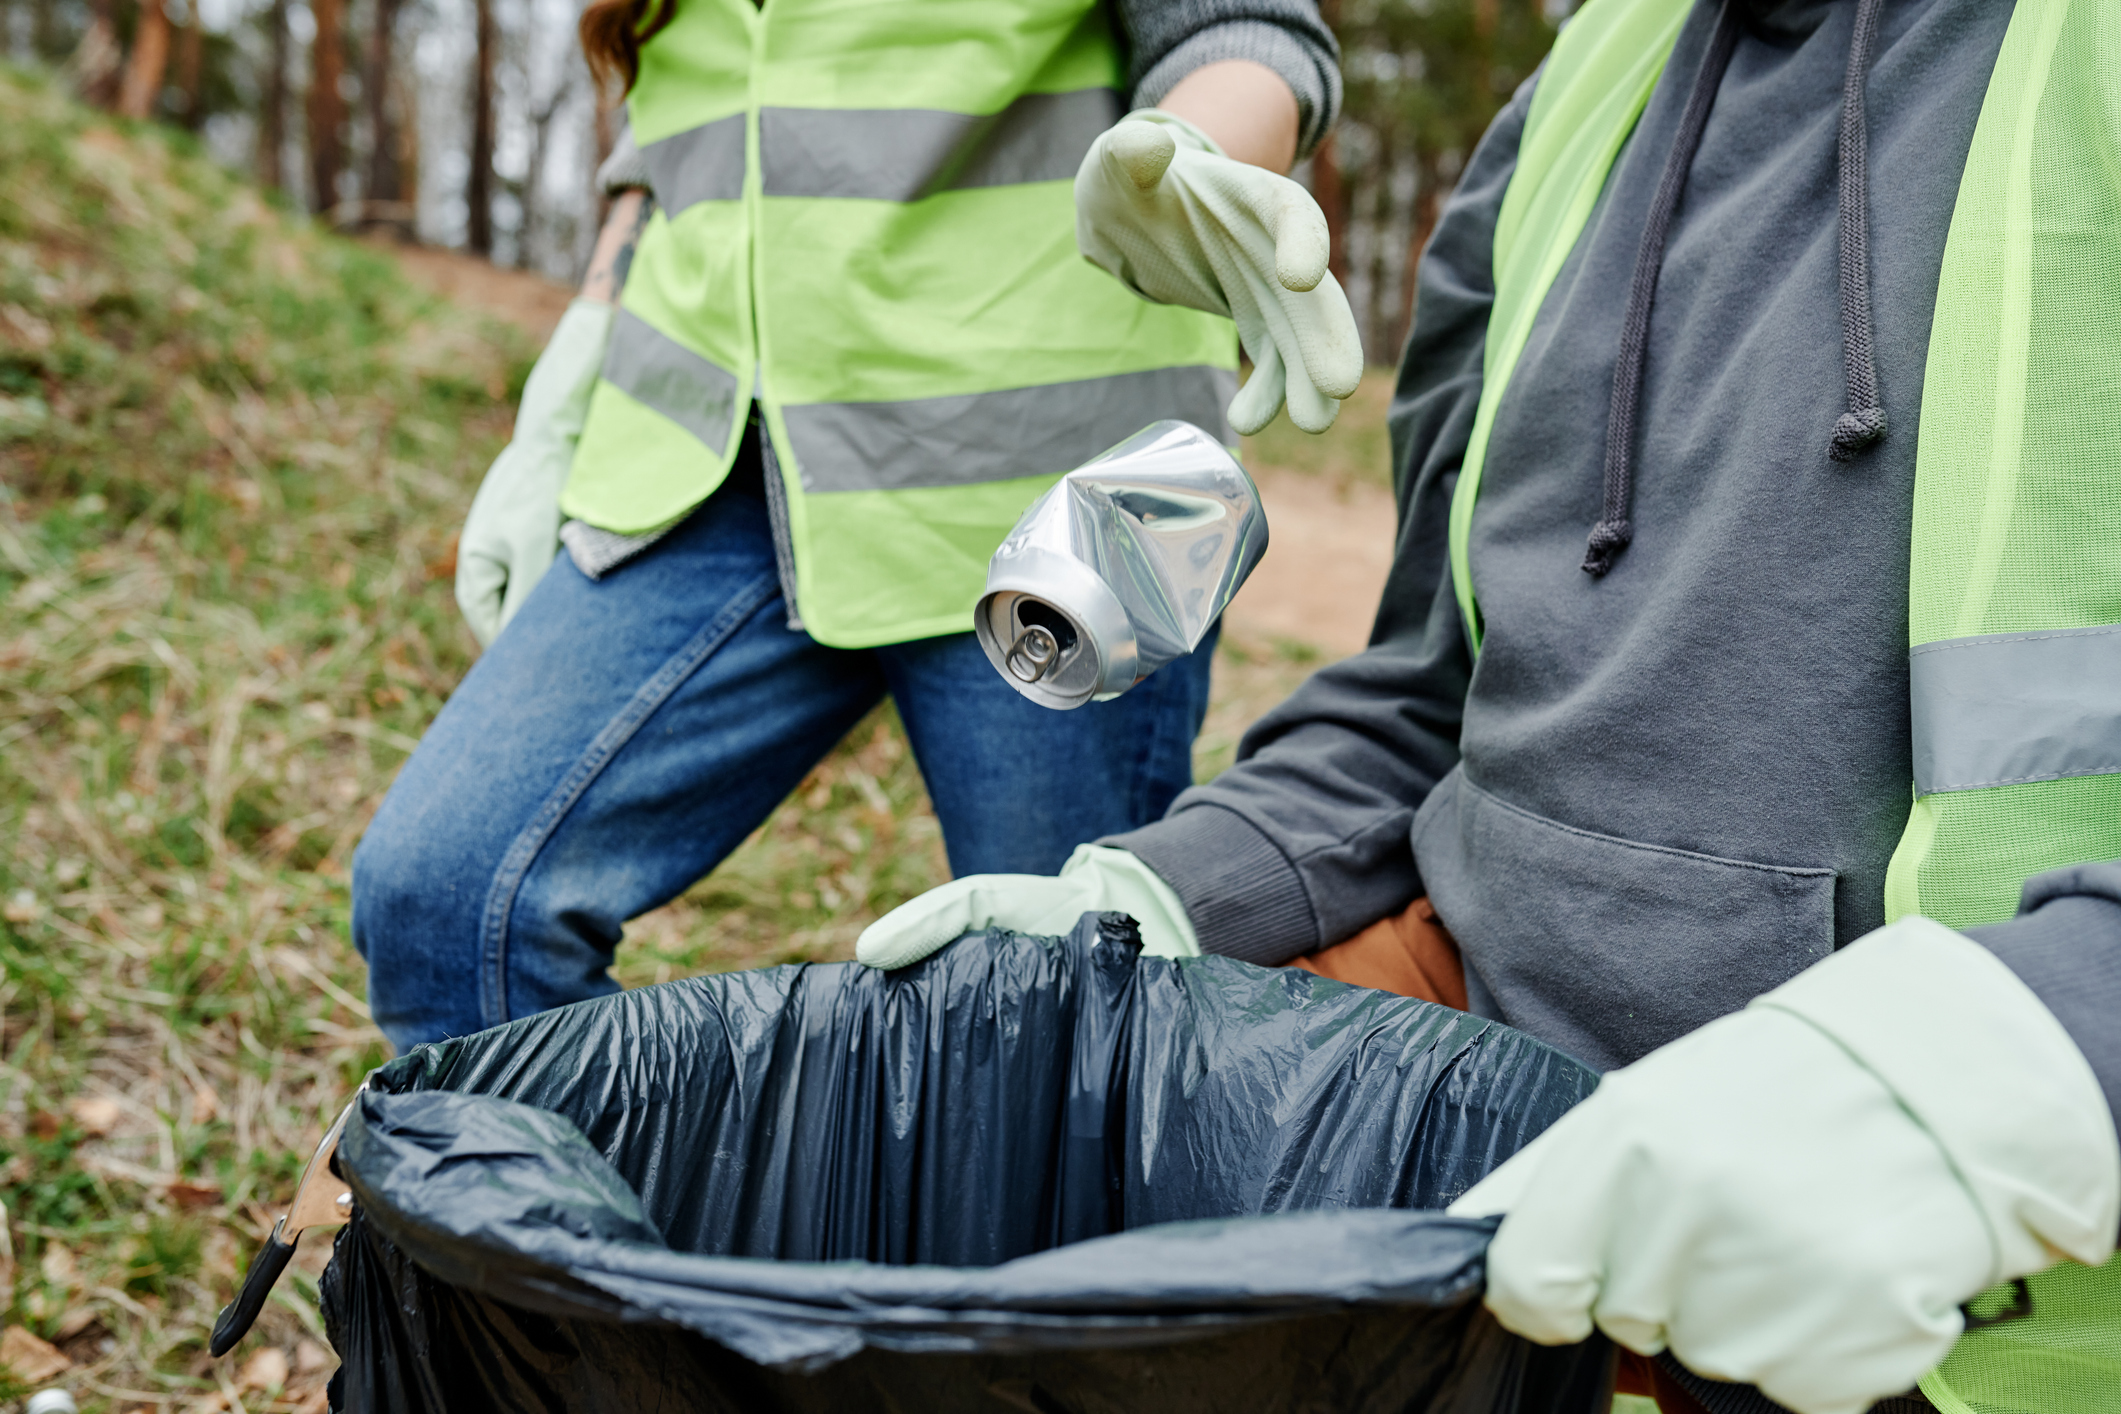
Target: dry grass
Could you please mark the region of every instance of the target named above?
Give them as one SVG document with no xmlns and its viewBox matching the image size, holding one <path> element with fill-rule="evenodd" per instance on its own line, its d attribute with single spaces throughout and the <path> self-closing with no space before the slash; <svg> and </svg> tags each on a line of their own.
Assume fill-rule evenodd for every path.
<svg viewBox="0 0 2121 1414">
<path fill-rule="evenodd" d="M 204 1336 L 327 1118 L 387 1050 L 366 1015 L 364 971 L 347 943 L 346 860 L 383 790 L 471 659 L 450 591 L 451 537 L 478 477 L 507 432 L 509 397 L 533 352 L 518 333 L 414 293 L 384 256 L 285 219 L 168 134 L 115 127 L 0 68 L 0 1203 L 0 1304 L 0 1405 L 37 1383 L 64 1383 L 87 1410 L 320 1410 L 331 1364 L 314 1305 L 326 1243 L 312 1238 L 247 1344 L 227 1361 L 207 1359 Z M 722 870 L 631 928 L 616 971 L 629 984 L 794 958 L 842 958 L 867 920 L 946 876 L 938 835 L 907 746 L 887 709 L 870 718 Z M 1226 655 L 1201 762 L 1226 764 L 1240 729 L 1313 666 L 1301 647 L 1239 644 Z"/>
<path fill-rule="evenodd" d="M 203 1333 L 325 1118 L 386 1051 L 364 1013 L 362 971 L 345 943 L 344 861 L 393 770 L 469 660 L 442 564 L 467 480 L 506 433 L 505 395 L 529 352 L 504 334 L 411 295 L 385 260 L 287 221 L 170 137 L 96 124 L 26 79 L 0 76 L 0 859 L 0 1188 L 9 1217 L 0 1265 L 14 1374 L 64 1382 L 88 1408 L 319 1408 L 330 1362 L 313 1309 L 315 1253 L 284 1290 L 243 1364 L 205 1359 Z M 27 1336 L 51 1342 L 72 1367 L 55 1372 Z"/>
</svg>

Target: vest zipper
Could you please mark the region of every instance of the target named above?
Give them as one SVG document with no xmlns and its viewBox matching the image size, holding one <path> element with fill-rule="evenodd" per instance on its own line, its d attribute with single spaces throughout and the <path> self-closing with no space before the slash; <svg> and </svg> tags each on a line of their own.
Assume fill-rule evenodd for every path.
<svg viewBox="0 0 2121 1414">
<path fill-rule="evenodd" d="M 786 625 L 791 631 L 802 632 L 804 627 L 799 616 L 787 494 L 771 435 L 762 411 L 754 411 L 758 423 L 762 478 L 766 497 L 778 576 L 786 608 Z"/>
<path fill-rule="evenodd" d="M 763 487 L 766 496 L 778 578 L 784 601 L 787 628 L 795 633 L 804 631 L 798 608 L 796 562 L 793 547 L 788 494 L 774 442 L 771 421 L 764 406 L 762 292 L 758 266 L 760 203 L 762 197 L 763 163 L 758 77 L 767 19 L 774 0 L 755 0 L 747 19 L 751 42 L 751 58 L 748 81 L 746 201 L 749 230 L 748 276 L 751 282 L 750 312 L 754 374 L 751 415 L 757 427 Z"/>
</svg>

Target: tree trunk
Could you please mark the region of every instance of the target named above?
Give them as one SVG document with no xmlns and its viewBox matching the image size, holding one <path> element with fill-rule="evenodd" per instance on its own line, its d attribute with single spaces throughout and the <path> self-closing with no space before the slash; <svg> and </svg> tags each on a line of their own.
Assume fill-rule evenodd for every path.
<svg viewBox="0 0 2121 1414">
<path fill-rule="evenodd" d="M 365 195 L 368 203 L 398 203 L 403 200 L 402 174 L 390 103 L 394 31 L 400 0 L 373 0 L 373 20 L 363 92 L 367 103 L 371 148 Z"/>
<path fill-rule="evenodd" d="M 415 83 L 399 83 L 395 92 L 397 122 L 395 130 L 396 169 L 405 216 L 404 229 L 407 240 L 419 240 L 419 207 L 421 187 L 421 170 L 420 166 L 422 121 L 419 86 Z"/>
<path fill-rule="evenodd" d="M 1339 162 L 1335 137 L 1330 130 L 1312 156 L 1312 192 L 1326 219 L 1329 236 L 1329 270 L 1345 288 L 1349 273 L 1345 245 L 1350 203 Z M 1338 35 L 1341 19 L 1341 0 L 1319 0 L 1319 12 L 1324 23 Z"/>
<path fill-rule="evenodd" d="M 1329 133 L 1311 157 L 1311 191 L 1326 219 L 1330 245 L 1329 267 L 1336 280 L 1345 286 L 1349 274 L 1345 246 L 1348 211 L 1347 195 L 1338 162 L 1334 136 Z"/>
<path fill-rule="evenodd" d="M 1429 162 L 1418 166 L 1420 184 L 1406 252 L 1402 287 L 1392 335 L 1391 358 L 1396 361 L 1410 333 L 1416 303 L 1418 263 L 1438 220 L 1443 192 L 1443 178 Z"/>
<path fill-rule="evenodd" d="M 143 0 L 116 107 L 120 116 L 137 120 L 150 118 L 161 90 L 170 50 L 171 26 L 161 0 Z"/>
<path fill-rule="evenodd" d="M 283 160 L 289 55 L 288 0 L 273 0 L 266 14 L 268 59 L 262 94 L 257 155 L 258 179 L 269 190 L 283 190 L 286 184 Z"/>
<path fill-rule="evenodd" d="M 491 0 L 476 0 L 476 63 L 474 83 L 471 152 L 467 185 L 468 245 L 477 254 L 490 256 L 493 248 L 492 211 L 492 183 L 495 137 L 494 86 L 498 38 Z"/>
<path fill-rule="evenodd" d="M 317 32 L 312 44 L 310 81 L 306 113 L 312 185 L 312 210 L 328 216 L 338 201 L 338 178 L 344 166 L 343 127 L 347 110 L 339 87 L 343 69 L 342 0 L 311 0 Z"/>
<path fill-rule="evenodd" d="M 186 24 L 176 34 L 176 85 L 185 98 L 181 121 L 186 129 L 197 132 L 202 124 L 201 105 L 204 73 L 203 28 L 194 3 Z"/>
<path fill-rule="evenodd" d="M 518 268 L 531 269 L 531 241 L 536 217 L 540 209 L 541 181 L 549 151 L 549 138 L 554 120 L 571 95 L 574 71 L 566 69 L 547 103 L 531 113 L 533 138 L 529 169 L 521 188 L 521 219 L 514 263 Z M 526 87 L 529 78 L 526 61 Z"/>
<path fill-rule="evenodd" d="M 32 49 L 35 57 L 48 62 L 58 61 L 64 57 L 64 45 L 59 23 L 58 0 L 32 0 Z"/>
</svg>

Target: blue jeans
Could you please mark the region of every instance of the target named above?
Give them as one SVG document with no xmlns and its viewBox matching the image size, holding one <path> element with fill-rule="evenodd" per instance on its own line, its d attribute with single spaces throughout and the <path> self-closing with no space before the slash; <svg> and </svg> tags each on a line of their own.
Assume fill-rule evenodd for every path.
<svg viewBox="0 0 2121 1414">
<path fill-rule="evenodd" d="M 389 792 L 352 861 L 352 938 L 369 965 L 373 1018 L 399 1050 L 618 990 L 607 971 L 626 920 L 668 901 L 715 868 L 887 692 L 895 699 L 939 819 L 953 872 L 1054 873 L 1077 844 L 1156 820 L 1191 779 L 1191 745 L 1206 711 L 1213 640 L 1116 700 L 1061 713 L 1028 702 L 997 676 L 970 633 L 867 650 L 833 650 L 788 627 L 764 500 L 729 487 L 638 559 L 592 582 L 563 554 L 441 712 Z"/>
</svg>

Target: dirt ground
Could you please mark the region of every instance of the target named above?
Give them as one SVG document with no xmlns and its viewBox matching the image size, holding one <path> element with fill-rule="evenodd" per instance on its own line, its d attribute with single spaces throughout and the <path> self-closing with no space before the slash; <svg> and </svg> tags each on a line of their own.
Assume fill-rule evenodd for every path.
<svg viewBox="0 0 2121 1414">
<path fill-rule="evenodd" d="M 1309 643 L 1331 659 L 1353 654 L 1365 647 L 1380 593 L 1390 566 L 1395 529 L 1394 497 L 1379 485 L 1333 482 L 1330 478 L 1267 466 L 1254 472 L 1268 513 L 1269 550 L 1226 614 L 1226 629 L 1236 635 Z"/>
<path fill-rule="evenodd" d="M 574 293 L 567 287 L 533 272 L 497 267 L 486 260 L 457 251 L 378 240 L 374 244 L 396 256 L 408 277 L 417 285 L 443 297 L 513 323 L 541 343 L 550 335 Z"/>
</svg>

